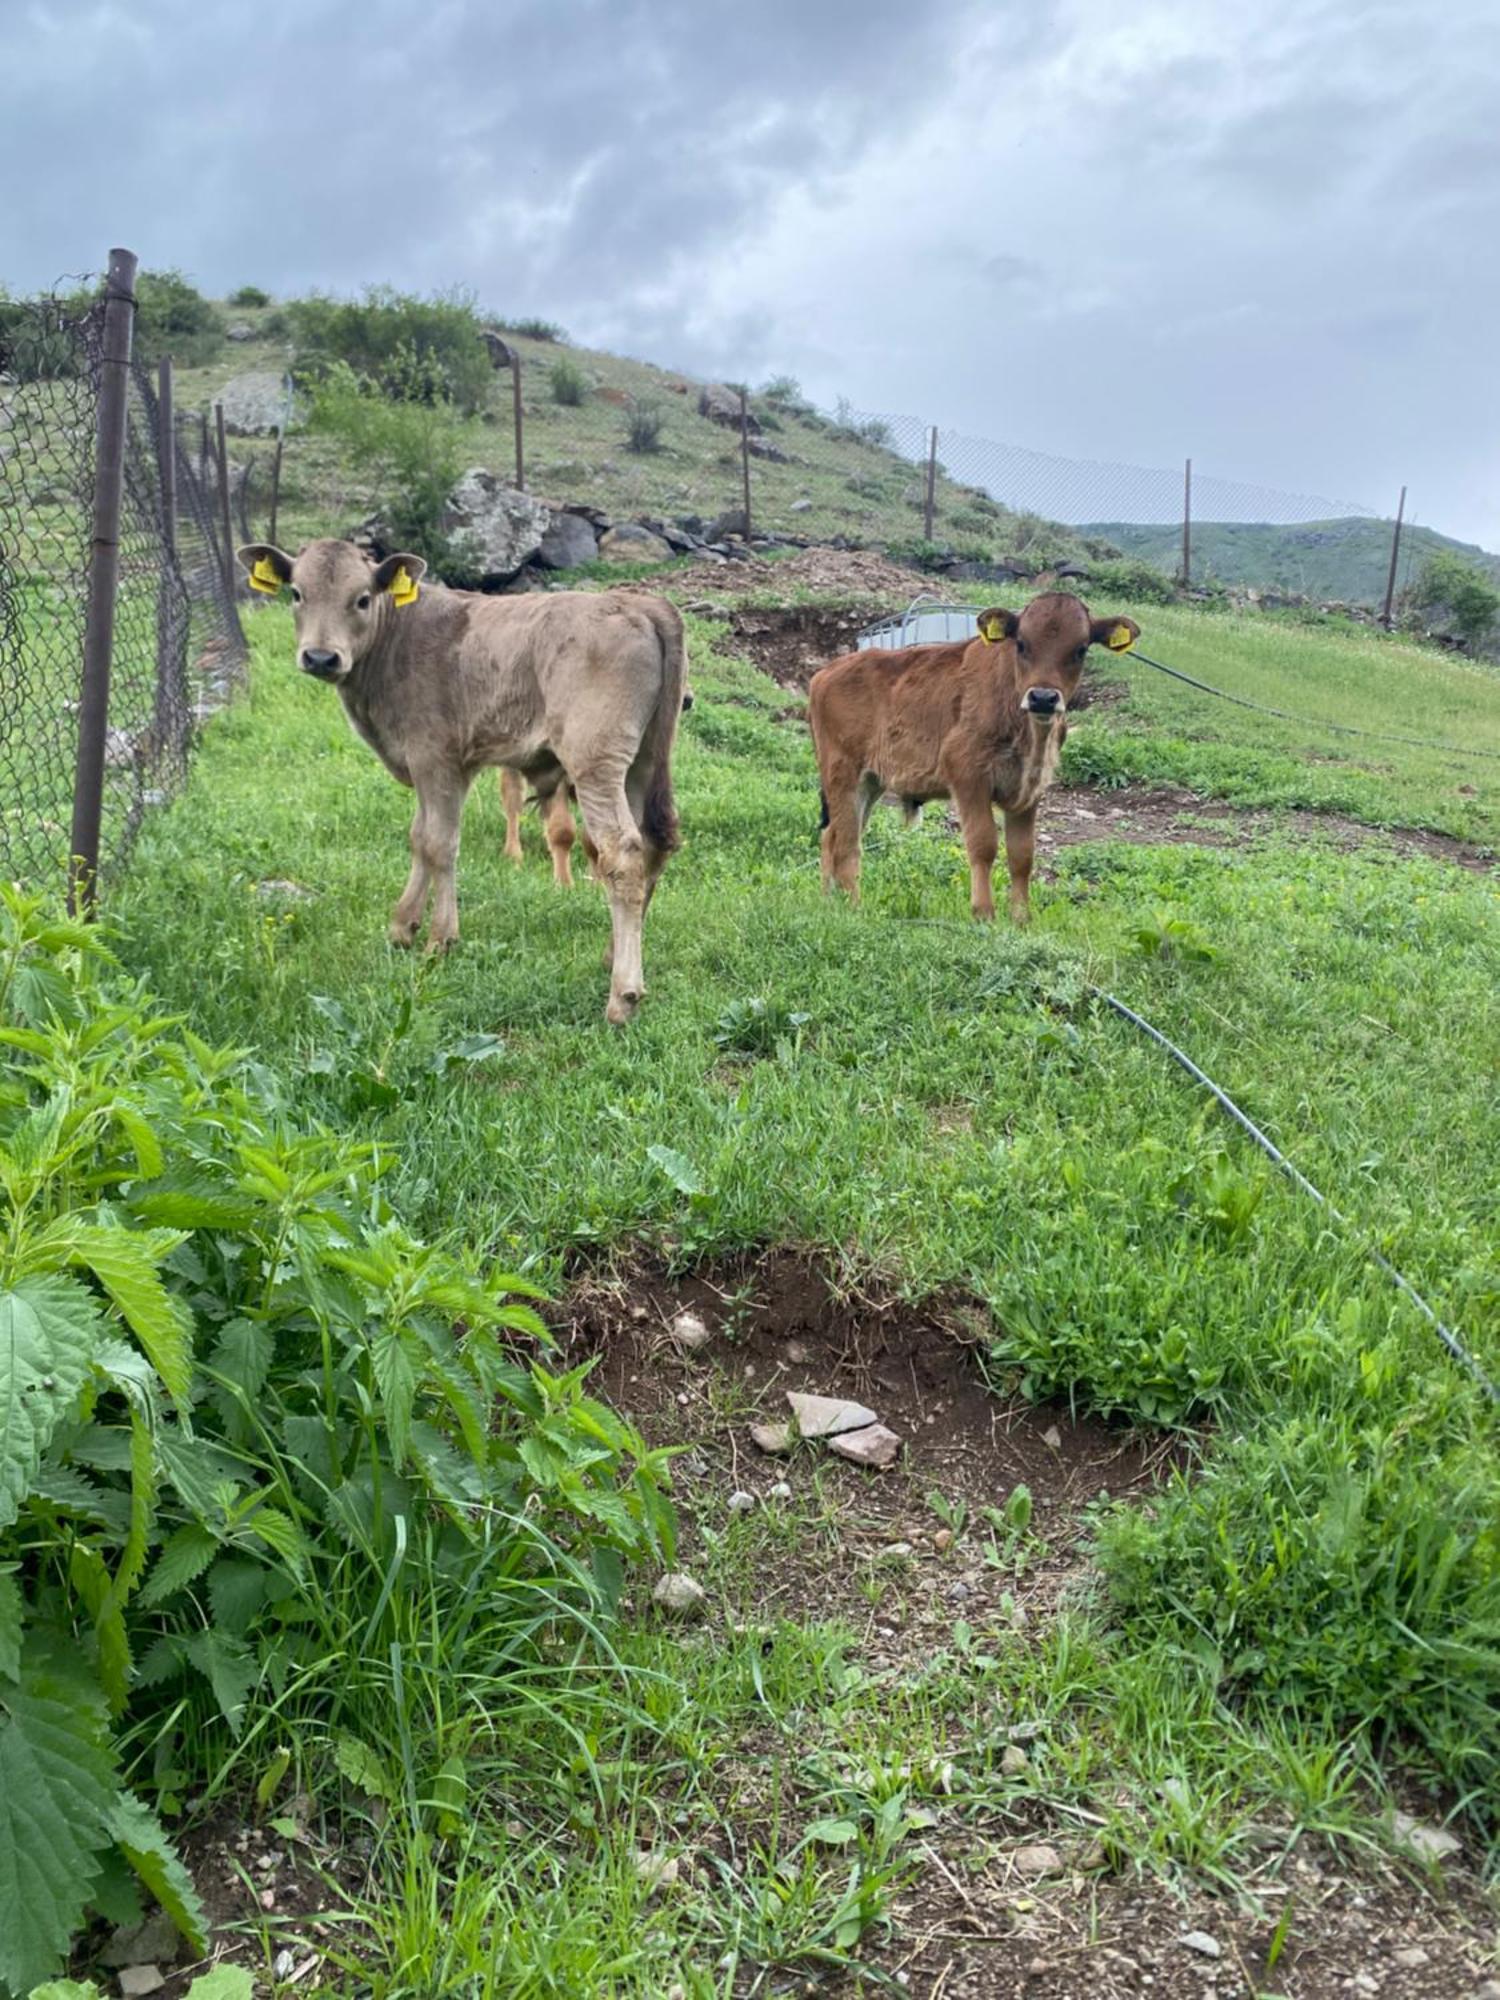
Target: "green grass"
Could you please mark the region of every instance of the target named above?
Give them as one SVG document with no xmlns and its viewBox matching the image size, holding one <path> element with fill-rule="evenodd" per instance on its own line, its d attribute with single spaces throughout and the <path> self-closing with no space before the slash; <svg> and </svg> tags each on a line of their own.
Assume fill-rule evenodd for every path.
<svg viewBox="0 0 1500 2000">
<path fill-rule="evenodd" d="M 1427 861 L 1274 838 L 1246 851 L 1095 843 L 1061 854 L 1028 936 L 968 924 L 964 856 L 938 825 L 874 821 L 859 912 L 819 896 L 813 761 L 781 689 L 712 645 L 724 628 L 690 621 L 694 691 L 677 764 L 684 837 L 646 929 L 647 1001 L 627 1032 L 603 1027 L 605 914 L 595 889 L 554 892 L 533 824 L 525 869 L 505 865 L 494 781 L 477 786 L 459 870 L 464 943 L 440 964 L 391 953 L 383 924 L 403 877 L 408 800 L 349 733 L 334 698 L 293 674 L 290 618 L 272 609 L 253 619 L 253 696 L 213 725 L 183 801 L 151 823 L 111 907 L 127 960 L 205 1036 L 240 1041 L 299 1082 L 303 1108 L 389 1142 L 402 1206 L 419 1226 L 457 1228 L 554 1285 L 576 1261 L 626 1260 L 644 1243 L 683 1266 L 751 1244 L 798 1242 L 920 1294 L 951 1286 L 987 1303 L 998 1374 L 1151 1424 L 1211 1419 L 1204 1460 L 1146 1511 L 1103 1516 L 1099 1589 L 1039 1635 L 952 1631 L 918 1672 L 872 1682 L 839 1627 L 777 1622 L 768 1636 L 622 1625 L 592 1692 L 551 1702 L 528 1736 L 476 1751 L 464 1837 L 438 1846 L 393 1813 L 347 1941 L 380 1994 L 730 1993 L 736 1966 L 856 1957 L 923 1820 L 1017 1829 L 1082 1806 L 1115 1863 L 1231 1881 L 1301 1828 L 1353 1845 L 1376 1838 L 1372 1802 L 1398 1773 L 1493 1829 L 1500 1596 L 1494 1415 L 1361 1250 L 1378 1243 L 1500 1373 L 1495 1161 L 1500 1155 L 1500 919 L 1493 880 Z M 1371 758 L 1177 688 L 1128 660 L 1129 706 L 1091 714 L 1068 750 L 1075 771 L 1174 779 L 1248 803 L 1314 805 L 1486 839 L 1500 822 L 1499 766 L 1386 744 Z M 1155 609 L 1141 614 L 1147 651 L 1244 694 L 1331 718 L 1500 746 L 1500 691 L 1493 675 L 1379 640 Z M 1087 996 L 1109 986 L 1190 1050 L 1352 1218 L 1346 1234 L 1286 1184 L 1151 1047 Z M 703 1580 L 732 1597 L 773 1527 L 760 1515 L 725 1534 Z M 995 1717 L 1041 1720 L 1046 1742 L 1023 1786 L 999 1777 Z M 648 1896 L 636 1850 L 692 1857 L 680 1887 Z M 735 1004 L 755 997 L 795 1032 L 756 1038 Z M 1212 956 L 1142 949 L 1180 923 Z M 443 1053 L 475 1033 L 499 1040 L 485 1061 L 454 1064 Z M 808 1832 L 829 1817 L 854 1824 L 832 1849 Z M 272 877 L 304 885 L 301 903 L 257 892 Z M 815 1544 L 817 1512 L 789 1526 Z"/>
</svg>

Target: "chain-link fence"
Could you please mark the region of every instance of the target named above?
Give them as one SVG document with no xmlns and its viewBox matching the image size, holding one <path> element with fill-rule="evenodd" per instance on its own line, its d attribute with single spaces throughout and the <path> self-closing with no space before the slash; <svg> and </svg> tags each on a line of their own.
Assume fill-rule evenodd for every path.
<svg viewBox="0 0 1500 2000">
<path fill-rule="evenodd" d="M 0 874 L 33 887 L 61 886 L 68 877 L 91 568 L 95 555 L 100 403 L 105 370 L 103 297 L 79 291 L 67 296 L 0 302 Z M 117 530 L 118 567 L 103 752 L 99 866 L 105 873 L 124 856 L 146 810 L 164 801 L 182 780 L 195 721 L 225 700 L 243 676 L 246 654 L 224 535 L 195 461 L 176 439 L 166 439 L 157 392 L 142 369 L 132 365 L 126 378 L 123 464 Z"/>
</svg>

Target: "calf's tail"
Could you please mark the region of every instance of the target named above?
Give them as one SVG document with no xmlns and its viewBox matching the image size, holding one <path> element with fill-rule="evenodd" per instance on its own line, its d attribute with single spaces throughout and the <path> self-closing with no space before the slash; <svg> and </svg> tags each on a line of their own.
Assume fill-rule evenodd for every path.
<svg viewBox="0 0 1500 2000">
<path fill-rule="evenodd" d="M 662 652 L 662 679 L 658 702 L 640 747 L 648 759 L 648 781 L 643 803 L 642 834 L 662 854 L 674 852 L 680 844 L 679 824 L 672 790 L 671 755 L 680 714 L 691 705 L 691 694 L 685 696 L 687 665 L 683 620 L 676 607 L 663 600 L 649 606 Z"/>
</svg>

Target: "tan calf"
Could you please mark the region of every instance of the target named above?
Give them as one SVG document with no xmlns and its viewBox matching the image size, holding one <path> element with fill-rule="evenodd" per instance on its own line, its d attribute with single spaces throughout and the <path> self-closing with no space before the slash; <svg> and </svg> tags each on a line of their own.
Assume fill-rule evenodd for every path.
<svg viewBox="0 0 1500 2000">
<path fill-rule="evenodd" d="M 410 945 L 427 914 L 429 949 L 444 949 L 458 937 L 456 870 L 462 805 L 478 771 L 497 766 L 525 775 L 543 795 L 577 796 L 588 848 L 611 910 L 609 1021 L 628 1020 L 644 992 L 641 926 L 662 869 L 679 840 L 670 761 L 686 678 L 682 620 L 674 605 L 656 596 L 565 592 L 496 597 L 424 586 L 422 558 L 397 553 L 376 564 L 349 543 L 319 539 L 294 558 L 265 543 L 237 551 L 254 587 L 272 594 L 289 585 L 295 608 L 298 663 L 304 672 L 336 687 L 350 723 L 398 781 L 416 791 L 409 878 L 389 921 L 392 942 Z"/>
<path fill-rule="evenodd" d="M 1084 602 L 1068 593 L 1049 593 L 1032 600 L 1019 615 L 997 607 L 979 614 L 979 634 L 972 641 L 851 653 L 814 673 L 809 690 L 809 715 L 819 765 L 823 798 L 822 869 L 825 892 L 839 887 L 858 900 L 861 837 L 871 807 L 884 791 L 896 792 L 910 812 L 927 799 L 951 798 L 957 809 L 971 869 L 971 908 L 981 921 L 994 917 L 992 878 L 999 848 L 993 807 L 1003 808 L 1011 917 L 1020 924 L 1028 920 L 1037 805 L 1053 779 L 1067 728 L 1067 706 L 1078 686 L 1087 650 L 1095 643 L 1121 650 L 1139 638 L 1139 627 L 1129 618 L 1093 618 Z"/>
</svg>

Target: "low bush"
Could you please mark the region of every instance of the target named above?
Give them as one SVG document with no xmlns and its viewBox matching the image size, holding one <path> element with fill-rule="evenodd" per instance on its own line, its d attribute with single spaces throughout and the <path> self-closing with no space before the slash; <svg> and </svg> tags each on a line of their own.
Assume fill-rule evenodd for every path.
<svg viewBox="0 0 1500 2000">
<path fill-rule="evenodd" d="M 466 462 L 462 430 L 450 408 L 391 400 L 361 381 L 346 364 L 338 364 L 327 372 L 315 391 L 308 418 L 308 430 L 338 439 L 378 492 L 380 517 L 393 544 L 423 556 L 450 582 L 463 584 L 458 556 L 442 523 L 448 502 Z"/>
<path fill-rule="evenodd" d="M 664 411 L 658 402 L 647 398 L 633 403 L 627 414 L 625 445 L 633 453 L 650 455 L 661 450 L 661 435 L 664 423 Z"/>
<path fill-rule="evenodd" d="M 290 302 L 286 309 L 298 352 L 296 372 L 303 384 L 314 386 L 340 364 L 387 398 L 422 405 L 450 404 L 466 414 L 480 409 L 486 400 L 493 372 L 472 302 L 457 293 L 422 299 L 378 286 L 369 290 L 362 301 L 339 300 L 320 295 Z"/>
<path fill-rule="evenodd" d="M 176 270 L 142 271 L 137 278 L 134 350 L 137 360 L 153 365 L 169 354 L 179 368 L 203 366 L 217 357 L 225 345 L 223 322 L 217 307 Z"/>
<path fill-rule="evenodd" d="M 28 1854 L 27 1868 L 0 1867 L 0 1987 L 23 1995 L 56 1970 L 87 1912 L 136 1921 L 142 1884 L 201 1951 L 204 1916 L 162 1823 L 273 1727 L 287 1750 L 255 1752 L 263 1803 L 296 1755 L 303 1787 L 334 1774 L 423 1814 L 461 1812 L 466 1768 L 453 1730 L 505 1730 L 508 1685 L 526 1705 L 559 1633 L 613 1605 L 627 1559 L 672 1547 L 662 1461 L 584 1390 L 581 1369 L 555 1374 L 534 1358 L 545 1338 L 529 1286 L 455 1246 L 419 1241 L 391 1209 L 376 1147 L 310 1127 L 273 1073 L 177 1028 L 116 972 L 98 934 L 3 886 L 0 890 L 0 1234 L 0 1854 Z M 426 1713 L 418 1664 L 436 1642 L 448 1664 Z M 483 1661 L 482 1693 L 461 1696 Z"/>
<path fill-rule="evenodd" d="M 1143 560 L 1121 556 L 1115 559 L 1093 560 L 1089 562 L 1087 586 L 1092 596 L 1097 597 L 1102 604 L 1105 598 L 1138 603 L 1165 604 L 1175 601 L 1177 590 L 1172 577 Z"/>
<path fill-rule="evenodd" d="M 576 407 L 583 403 L 588 392 L 588 381 L 581 367 L 568 356 L 560 356 L 549 368 L 549 384 L 554 402 L 563 406 Z"/>
<path fill-rule="evenodd" d="M 258 309 L 271 305 L 271 294 L 256 285 L 243 285 L 230 295 L 228 302 L 231 306 L 247 309 Z"/>
</svg>

